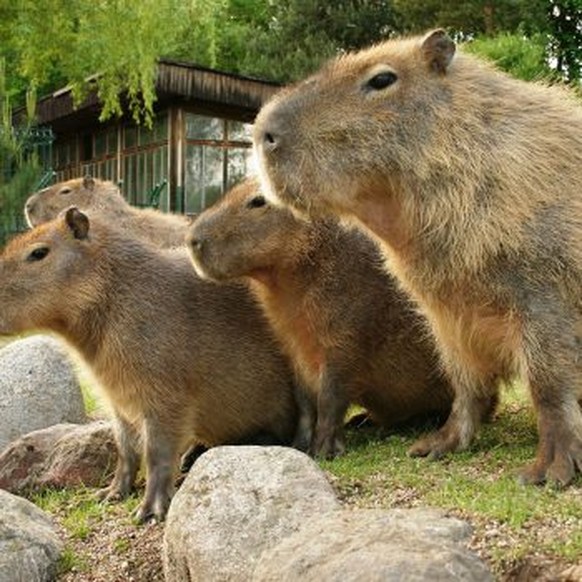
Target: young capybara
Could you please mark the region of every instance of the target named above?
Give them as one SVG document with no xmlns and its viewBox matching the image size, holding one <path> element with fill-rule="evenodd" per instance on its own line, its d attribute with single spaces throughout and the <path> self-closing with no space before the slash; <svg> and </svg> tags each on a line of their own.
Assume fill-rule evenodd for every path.
<svg viewBox="0 0 582 582">
<path fill-rule="evenodd" d="M 13 239 L 0 256 L 0 334 L 42 329 L 56 332 L 80 353 L 102 388 L 113 409 L 118 426 L 119 460 L 114 479 L 102 496 L 111 499 L 127 496 L 134 484 L 142 446 L 147 474 L 145 497 L 135 516 L 142 522 L 150 518 L 163 519 L 173 491 L 173 473 L 179 453 L 194 443 L 208 446 L 261 441 L 271 436 L 271 442 L 290 443 L 296 426 L 293 375 L 274 338 L 265 318 L 244 286 L 219 286 L 201 280 L 195 275 L 186 249 L 161 250 L 132 236 L 100 216 L 90 218 L 72 206 L 55 219 Z"/>
<path fill-rule="evenodd" d="M 185 233 L 191 223 L 191 219 L 183 215 L 167 213 L 153 209 L 144 209 L 133 207 L 125 200 L 118 187 L 112 182 L 88 176 L 61 182 L 32 194 L 26 201 L 24 211 L 29 225 L 33 227 L 53 219 L 63 210 L 72 206 L 91 215 L 97 212 L 142 239 L 150 241 L 161 249 L 183 246 Z"/>
<path fill-rule="evenodd" d="M 538 483 L 549 480 L 567 485 L 582 466 L 582 412 L 577 400 L 582 396 L 580 345 L 582 329 L 582 108 L 565 90 L 515 80 L 466 54 L 457 54 L 454 42 L 440 29 L 421 37 L 393 40 L 335 60 L 298 86 L 283 91 L 264 107 L 256 122 L 254 138 L 265 188 L 273 196 L 304 212 L 330 212 L 356 222 L 379 241 L 391 270 L 424 311 L 430 323 L 455 389 L 454 409 L 442 429 L 415 444 L 410 453 L 434 457 L 465 448 L 471 441 L 479 425 L 479 402 L 498 380 L 518 376 L 528 383 L 538 418 L 539 442 L 535 462 L 521 471 L 522 482 Z"/>
<path fill-rule="evenodd" d="M 262 306 L 284 350 L 290 357 L 311 401 L 316 401 L 317 419 L 311 450 L 316 455 L 332 457 L 344 451 L 343 422 L 349 403 L 356 402 L 368 409 L 376 421 L 383 424 L 393 424 L 424 413 L 449 414 L 454 393 L 440 372 L 437 352 L 421 318 L 391 277 L 383 271 L 380 256 L 373 242 L 358 231 L 342 229 L 334 220 L 321 220 L 310 223 L 297 219 L 289 210 L 267 204 L 254 180 L 247 180 L 234 188 L 221 200 L 197 218 L 187 236 L 195 269 L 201 277 L 217 281 L 244 278 Z M 310 424 L 308 409 L 301 423 Z"/>
</svg>

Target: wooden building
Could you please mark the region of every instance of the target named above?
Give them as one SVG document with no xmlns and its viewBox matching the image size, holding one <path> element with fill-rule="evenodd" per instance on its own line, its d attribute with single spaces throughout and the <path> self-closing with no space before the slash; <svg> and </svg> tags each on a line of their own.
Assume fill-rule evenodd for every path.
<svg viewBox="0 0 582 582">
<path fill-rule="evenodd" d="M 246 174 L 250 163 L 251 144 L 250 125 L 262 104 L 280 88 L 277 84 L 174 61 L 162 60 L 158 65 L 154 124 L 151 129 L 136 125 L 129 117 L 99 123 L 100 106 L 96 95 L 92 94 L 76 109 L 69 89 L 60 90 L 39 101 L 37 109 L 39 124 L 50 127 L 54 134 L 52 167 L 59 181 L 88 174 L 121 183 L 123 193 L 132 204 L 146 206 L 155 187 L 161 185 L 160 209 L 180 212 L 197 213 L 212 203 L 229 187 Z"/>
</svg>

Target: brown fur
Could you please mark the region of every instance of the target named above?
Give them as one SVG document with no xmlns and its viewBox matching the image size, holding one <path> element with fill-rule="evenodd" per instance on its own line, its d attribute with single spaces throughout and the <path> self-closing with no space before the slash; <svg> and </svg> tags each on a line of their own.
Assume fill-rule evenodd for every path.
<svg viewBox="0 0 582 582">
<path fill-rule="evenodd" d="M 284 348 L 294 363 L 299 377 L 317 404 L 317 424 L 311 450 L 318 455 L 332 457 L 344 450 L 343 421 L 349 402 L 356 402 L 369 409 L 374 419 L 382 424 L 393 424 L 424 413 L 449 413 L 453 391 L 439 372 L 437 352 L 421 318 L 390 276 L 383 272 L 380 255 L 372 242 L 356 230 L 347 231 L 332 220 L 309 223 L 295 218 L 290 211 L 267 204 L 254 181 L 249 180 L 234 188 L 220 201 L 197 218 L 188 235 L 194 265 L 200 276 L 219 281 L 245 278 L 258 299 Z M 302 424 L 311 426 L 310 410 L 305 410 Z"/>
<path fill-rule="evenodd" d="M 436 456 L 468 446 L 478 427 L 477 401 L 500 379 L 518 375 L 528 383 L 537 413 L 540 439 L 535 462 L 521 474 L 525 482 L 540 482 L 549 479 L 568 484 L 582 465 L 582 414 L 577 401 L 582 395 L 580 355 L 582 298 L 582 107 L 564 90 L 515 80 L 470 56 L 455 53 L 455 45 L 443 31 L 435 31 L 422 38 L 395 40 L 335 60 L 307 81 L 283 92 L 262 110 L 255 125 L 255 140 L 266 190 L 304 212 L 331 212 L 356 222 L 379 241 L 390 269 L 418 302 L 429 319 L 456 392 L 452 413 L 441 431 L 413 446 L 413 454 Z"/>
<path fill-rule="evenodd" d="M 149 241 L 161 248 L 170 248 L 184 245 L 185 232 L 191 223 L 191 219 L 182 215 L 167 213 L 153 209 L 141 209 L 129 205 L 114 182 L 100 180 L 88 176 L 58 183 L 33 194 L 25 202 L 25 213 L 28 223 L 32 227 L 53 219 L 63 210 L 71 206 L 75 206 L 90 215 L 98 212 L 119 226 L 143 240 Z"/>
<path fill-rule="evenodd" d="M 292 375 L 263 317 L 243 285 L 218 286 L 201 280 L 194 273 L 186 249 L 160 250 L 129 235 L 98 216 L 90 219 L 75 208 L 13 240 L 0 256 L 0 334 L 42 329 L 56 332 L 80 353 L 101 385 L 118 421 L 119 462 L 115 478 L 106 493 L 110 498 L 128 495 L 137 472 L 141 440 L 145 457 L 147 480 L 145 498 L 136 515 L 142 521 L 152 516 L 163 519 L 172 493 L 172 475 L 179 453 L 195 442 L 209 446 L 238 442 L 269 435 L 282 445 L 291 441 L 296 423 Z"/>
</svg>

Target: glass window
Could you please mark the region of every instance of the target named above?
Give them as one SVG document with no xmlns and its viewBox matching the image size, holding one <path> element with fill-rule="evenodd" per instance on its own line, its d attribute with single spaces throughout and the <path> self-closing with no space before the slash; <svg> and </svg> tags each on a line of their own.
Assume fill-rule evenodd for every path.
<svg viewBox="0 0 582 582">
<path fill-rule="evenodd" d="M 154 132 L 145 127 L 140 127 L 138 137 L 138 145 L 142 146 L 143 145 L 147 145 L 154 141 Z"/>
<path fill-rule="evenodd" d="M 112 127 L 107 133 L 107 154 L 113 154 L 117 153 L 117 149 L 118 131 L 116 127 Z"/>
<path fill-rule="evenodd" d="M 224 122 L 222 119 L 186 113 L 185 117 L 186 137 L 188 139 L 221 140 L 224 138 Z"/>
<path fill-rule="evenodd" d="M 204 146 L 203 150 L 204 158 L 204 196 L 202 209 L 209 207 L 220 198 L 223 192 L 224 176 L 224 159 L 225 149 L 218 147 Z"/>
<path fill-rule="evenodd" d="M 124 138 L 123 143 L 124 149 L 136 146 L 137 138 L 137 128 L 132 126 L 124 128 Z"/>
<path fill-rule="evenodd" d="M 227 188 L 231 187 L 242 179 L 246 175 L 249 173 L 249 165 L 253 151 L 249 148 L 229 148 L 227 151 Z"/>
<path fill-rule="evenodd" d="M 135 203 L 135 192 L 136 190 L 135 185 L 136 163 L 136 155 L 129 155 L 124 157 L 123 166 L 123 179 L 122 190 L 127 200 L 131 203 Z"/>
<path fill-rule="evenodd" d="M 233 141 L 252 142 L 252 124 L 235 121 L 228 121 L 228 140 Z"/>
<path fill-rule="evenodd" d="M 203 179 L 203 146 L 190 144 L 186 144 L 185 172 L 184 193 L 184 211 L 188 213 L 199 213 L 203 207 L 202 205 L 204 188 Z"/>
<path fill-rule="evenodd" d="M 95 135 L 94 150 L 94 158 L 100 158 L 104 156 L 106 152 L 107 146 L 106 141 L 107 143 L 107 136 L 105 132 L 100 132 Z"/>
<path fill-rule="evenodd" d="M 156 117 L 153 128 L 154 135 L 153 139 L 157 142 L 164 141 L 168 141 L 168 118 L 167 114 Z"/>
</svg>

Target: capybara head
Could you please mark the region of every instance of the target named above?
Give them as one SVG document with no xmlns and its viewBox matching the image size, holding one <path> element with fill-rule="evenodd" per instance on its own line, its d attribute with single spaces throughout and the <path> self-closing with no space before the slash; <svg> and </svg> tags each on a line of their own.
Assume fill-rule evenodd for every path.
<svg viewBox="0 0 582 582">
<path fill-rule="evenodd" d="M 312 214 L 319 211 L 323 200 L 338 212 L 358 198 L 363 197 L 381 180 L 382 188 L 409 170 L 423 172 L 422 161 L 429 148 L 435 137 L 435 121 L 445 112 L 452 97 L 449 70 L 454 68 L 455 43 L 441 30 L 436 30 L 421 38 L 385 42 L 360 52 L 339 57 L 325 66 L 320 72 L 293 87 L 281 91 L 261 111 L 255 123 L 254 134 L 255 151 L 258 156 L 265 194 Z"/>
<path fill-rule="evenodd" d="M 61 182 L 32 194 L 25 203 L 25 213 L 28 223 L 32 227 L 55 218 L 64 209 L 74 206 L 81 210 L 86 210 L 90 208 L 97 208 L 101 206 L 126 205 L 118 187 L 113 182 L 99 180 L 89 176 Z"/>
<path fill-rule="evenodd" d="M 75 301 L 96 302 L 100 287 L 93 281 L 89 221 L 86 215 L 74 207 L 63 212 L 58 218 L 17 237 L 8 244 L 0 255 L 0 334 L 10 334 L 32 329 L 49 328 L 55 330 L 63 329 L 68 320 Z"/>
<path fill-rule="evenodd" d="M 187 243 L 195 269 L 201 277 L 219 281 L 245 276 L 254 276 L 259 277 L 270 270 L 274 265 L 297 257 L 297 248 L 306 234 L 302 221 L 295 218 L 289 210 L 272 206 L 265 198 L 259 188 L 257 181 L 253 179 L 247 179 L 233 188 L 220 200 L 196 219 L 187 236 Z"/>
</svg>

